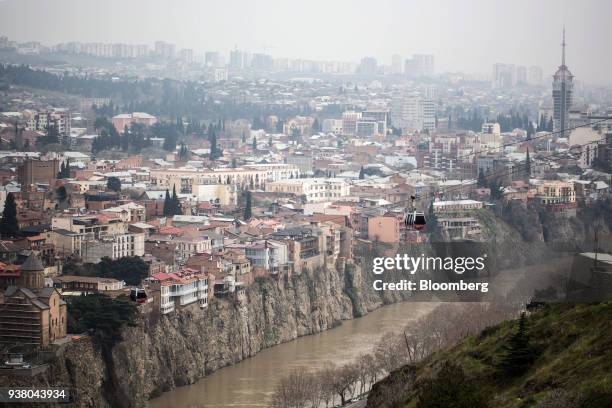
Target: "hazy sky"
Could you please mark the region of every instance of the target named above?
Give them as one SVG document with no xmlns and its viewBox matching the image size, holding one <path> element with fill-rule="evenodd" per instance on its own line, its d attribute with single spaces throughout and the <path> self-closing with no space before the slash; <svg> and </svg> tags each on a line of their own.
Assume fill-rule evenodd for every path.
<svg viewBox="0 0 612 408">
<path fill-rule="evenodd" d="M 235 46 L 253 52 L 266 52 L 279 57 L 357 61 L 364 56 L 376 56 L 380 63 L 390 64 L 391 55 L 396 53 L 405 58 L 414 53 L 433 53 L 436 58 L 436 71 L 458 71 L 490 73 L 492 63 L 501 62 L 542 66 L 545 76 L 552 75 L 560 60 L 561 31 L 564 23 L 567 30 L 567 64 L 579 80 L 592 83 L 612 83 L 612 23 L 612 1 L 606 0 L 444 0 L 299 0 L 0 0 L 0 34 L 19 41 L 38 40 L 46 44 L 70 41 L 124 42 L 153 44 L 156 39 L 174 42 L 180 47 L 192 48 L 198 53 L 209 50 L 226 52 Z"/>
</svg>

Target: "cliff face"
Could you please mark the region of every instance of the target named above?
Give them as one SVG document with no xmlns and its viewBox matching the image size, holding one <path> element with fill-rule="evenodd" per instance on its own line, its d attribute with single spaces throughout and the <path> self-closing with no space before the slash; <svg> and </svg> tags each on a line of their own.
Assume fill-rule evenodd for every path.
<svg viewBox="0 0 612 408">
<path fill-rule="evenodd" d="M 123 340 L 108 353 L 101 349 L 90 338 L 63 346 L 63 350 L 51 364 L 48 371 L 35 377 L 0 377 L 1 386 L 66 386 L 75 391 L 76 407 L 143 407 L 149 399 L 178 386 L 193 383 L 220 367 L 236 363 L 266 348 L 306 335 L 329 329 L 354 316 L 352 303 L 345 286 L 354 282 L 365 286 L 355 293 L 364 293 L 368 291 L 359 267 L 353 267 L 350 279 L 345 279 L 345 271 L 338 272 L 335 268 L 305 272 L 301 275 L 278 280 L 272 279 L 259 279 L 247 289 L 243 299 L 225 298 L 214 299 L 207 308 L 202 310 L 195 304 L 165 316 L 154 313 L 142 314 L 136 327 L 124 327 Z M 363 314 L 381 305 L 376 296 L 358 300 Z"/>
<path fill-rule="evenodd" d="M 178 386 L 192 383 L 218 368 L 235 363 L 254 355 L 262 349 L 294 339 L 299 336 L 315 333 L 331 328 L 342 320 L 353 318 L 353 309 L 350 299 L 344 292 L 344 274 L 331 270 L 318 270 L 284 280 L 259 280 L 248 289 L 244 300 L 215 299 L 207 309 L 201 310 L 197 306 L 185 308 L 154 322 L 148 321 L 137 327 L 126 331 L 125 340 L 113 349 L 116 376 L 120 379 L 115 387 L 129 397 L 132 406 L 142 406 L 151 397 Z"/>
</svg>

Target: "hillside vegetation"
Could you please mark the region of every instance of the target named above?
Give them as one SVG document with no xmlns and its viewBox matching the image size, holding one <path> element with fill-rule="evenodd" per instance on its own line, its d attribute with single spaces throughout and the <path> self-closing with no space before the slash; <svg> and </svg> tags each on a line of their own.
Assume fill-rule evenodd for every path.
<svg viewBox="0 0 612 408">
<path fill-rule="evenodd" d="M 467 337 L 451 349 L 435 353 L 420 363 L 403 367 L 375 385 L 368 398 L 368 407 L 415 407 L 476 408 L 480 407 L 513 408 L 523 407 L 556 408 L 582 407 L 587 408 L 612 407 L 612 302 L 596 304 L 546 304 L 527 316 L 521 325 L 518 320 L 508 321 L 484 330 L 479 335 Z"/>
</svg>

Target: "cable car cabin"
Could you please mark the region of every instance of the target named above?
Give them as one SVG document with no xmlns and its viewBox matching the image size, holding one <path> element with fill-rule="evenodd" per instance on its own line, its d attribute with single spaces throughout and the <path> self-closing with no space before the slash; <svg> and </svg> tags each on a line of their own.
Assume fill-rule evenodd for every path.
<svg viewBox="0 0 612 408">
<path fill-rule="evenodd" d="M 405 220 L 405 224 L 408 229 L 415 230 L 419 231 L 424 229 L 426 225 L 426 221 L 425 216 L 423 212 L 415 211 L 411 211 L 406 214 Z"/>
<path fill-rule="evenodd" d="M 144 288 L 132 288 L 130 291 L 130 299 L 135 302 L 139 304 L 143 304 L 147 302 L 147 298 L 148 298 L 147 294 Z"/>
</svg>

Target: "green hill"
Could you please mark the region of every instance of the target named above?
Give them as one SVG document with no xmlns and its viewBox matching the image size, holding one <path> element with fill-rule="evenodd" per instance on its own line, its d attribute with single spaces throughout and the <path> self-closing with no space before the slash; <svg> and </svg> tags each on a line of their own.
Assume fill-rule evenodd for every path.
<svg viewBox="0 0 612 408">
<path fill-rule="evenodd" d="M 406 366 L 394 372 L 374 386 L 368 398 L 368 407 L 463 408 L 493 407 L 497 408 L 514 407 L 565 408 L 575 407 L 594 408 L 612 407 L 612 302 L 596 304 L 572 304 L 562 303 L 545 305 L 528 315 L 525 321 L 525 348 L 517 351 L 518 321 L 507 321 L 483 331 L 477 336 L 469 336 L 451 349 L 435 353 L 415 366 Z M 512 361 L 512 352 L 517 361 L 525 362 L 525 354 L 529 355 L 523 369 L 513 370 L 508 368 L 508 361 Z"/>
</svg>

